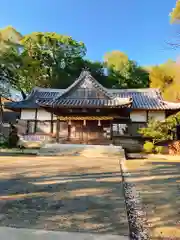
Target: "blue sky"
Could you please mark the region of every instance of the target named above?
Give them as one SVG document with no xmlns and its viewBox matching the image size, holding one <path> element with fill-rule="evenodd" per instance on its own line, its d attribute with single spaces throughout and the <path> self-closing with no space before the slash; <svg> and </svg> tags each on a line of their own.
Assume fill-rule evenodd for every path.
<svg viewBox="0 0 180 240">
<path fill-rule="evenodd" d="M 169 20 L 169 13 L 175 5 L 176 0 L 87 0 L 33 0 L 29 1 L 21 0 L 1 0 L 0 28 L 11 25 L 23 34 L 26 34 L 35 31 L 55 31 L 59 33 L 69 35 L 78 41 L 82 41 L 86 44 L 88 51 L 86 56 L 92 60 L 102 60 L 105 53 L 114 50 L 119 50 L 125 52 L 131 59 L 135 60 L 142 65 L 147 65 L 158 64 L 164 62 L 168 59 L 176 59 L 179 54 L 179 50 L 173 50 L 168 44 L 168 42 L 174 42 L 178 27 L 170 25 Z"/>
</svg>

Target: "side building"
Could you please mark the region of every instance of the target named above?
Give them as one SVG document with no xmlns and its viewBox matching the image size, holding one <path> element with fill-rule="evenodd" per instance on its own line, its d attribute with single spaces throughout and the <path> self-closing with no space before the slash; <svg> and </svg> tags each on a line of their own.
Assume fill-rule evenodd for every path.
<svg viewBox="0 0 180 240">
<path fill-rule="evenodd" d="M 108 89 L 104 87 L 95 79 L 91 75 L 89 71 L 82 71 L 78 79 L 66 89 L 49 89 L 36 87 L 25 100 L 14 102 L 7 102 L 5 107 L 14 111 L 20 112 L 20 121 L 24 121 L 26 124 L 26 128 L 24 134 L 37 134 L 42 133 L 51 135 L 57 142 L 94 143 L 102 143 L 109 142 L 117 136 L 131 138 L 138 137 L 138 129 L 146 125 L 149 119 L 153 118 L 162 121 L 168 116 L 177 112 L 180 110 L 180 103 L 175 103 L 164 101 L 160 92 L 158 89 Z"/>
<path fill-rule="evenodd" d="M 10 126 L 11 124 L 14 125 L 16 124 L 17 120 L 18 119 L 20 118 L 20 114 L 18 110 L 16 111 L 12 111 L 4 107 L 6 104 L 11 103 L 14 101 L 13 99 L 5 97 L 0 96 L 0 104 L 1 102 L 0 111 L 0 117 L 1 129 L 1 133 L 3 137 L 8 138 L 8 137 L 10 130 Z"/>
</svg>

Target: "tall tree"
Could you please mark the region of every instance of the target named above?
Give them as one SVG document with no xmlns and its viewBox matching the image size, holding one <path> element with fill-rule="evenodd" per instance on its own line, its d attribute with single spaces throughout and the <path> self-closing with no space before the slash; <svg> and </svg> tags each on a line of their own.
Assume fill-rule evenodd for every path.
<svg viewBox="0 0 180 240">
<path fill-rule="evenodd" d="M 23 36 L 14 28 L 11 26 L 7 26 L 7 27 L 0 29 L 0 54 L 5 51 L 6 51 L 8 47 L 9 48 L 13 46 L 17 46 L 19 45 L 21 40 Z"/>
<path fill-rule="evenodd" d="M 111 81 L 115 83 L 114 87 L 119 88 L 117 87 L 128 88 L 135 88 L 148 87 L 149 85 L 149 75 L 148 71 L 144 68 L 140 67 L 136 62 L 129 59 L 128 58 L 125 54 L 119 51 L 112 51 L 112 52 L 105 55 L 105 65 L 107 69 L 108 75 L 108 76 L 111 80 Z"/>
<path fill-rule="evenodd" d="M 28 72 L 29 73 L 28 69 L 25 68 L 25 60 L 23 56 L 19 52 L 18 48 L 14 47 L 10 47 L 12 48 L 8 48 L 0 57 L 0 76 L 6 83 L 12 85 L 10 86 L 21 92 L 23 97 L 25 98 L 26 96 L 26 94 L 25 94 L 30 88 L 32 84 L 32 80 L 28 79 L 26 79 L 26 74 L 29 78 Z M 31 60 L 28 64 L 32 64 Z"/>
<path fill-rule="evenodd" d="M 2 99 L 5 97 L 9 97 L 10 94 L 9 89 L 8 87 L 7 89 L 6 82 L 3 81 L 3 79 L 1 79 L 0 86 L 0 141 L 1 143 L 4 139 L 3 134 L 3 110 L 4 112 L 3 108 L 3 104 Z"/>
<path fill-rule="evenodd" d="M 86 47 L 82 42 L 78 42 L 72 39 L 71 37 L 62 35 L 55 33 L 51 33 L 47 32 L 47 33 L 36 32 L 31 34 L 24 37 L 22 41 L 24 48 L 23 54 L 35 60 L 39 65 L 34 72 L 36 80 L 38 80 L 41 86 L 48 87 L 61 87 L 66 88 L 72 81 L 70 73 L 72 66 L 78 61 L 85 56 L 86 52 Z"/>
<path fill-rule="evenodd" d="M 176 3 L 175 9 L 174 7 L 170 15 L 171 19 L 171 21 L 172 23 L 179 22 L 180 18 L 180 0 L 177 0 Z"/>
<path fill-rule="evenodd" d="M 2 53 L 0 57 L 1 68 L 0 69 L 0 75 L 9 82 L 10 82 L 12 86 L 18 90 L 20 90 L 23 95 L 31 90 L 34 86 L 49 87 L 59 87 L 64 88 L 68 86 L 72 81 L 71 71 L 72 66 L 82 58 L 86 54 L 86 49 L 83 43 L 75 41 L 70 37 L 61 35 L 54 33 L 43 33 L 39 32 L 37 33 L 33 33 L 29 35 L 24 36 L 20 42 L 21 46 L 12 46 Z"/>
<path fill-rule="evenodd" d="M 180 74 L 179 73 L 179 64 L 171 60 L 169 60 L 165 63 L 160 65 L 154 66 L 150 69 L 150 87 L 155 88 L 159 88 L 161 91 L 163 95 L 163 96 L 166 100 L 175 101 L 179 98 L 180 85 L 179 78 Z"/>
<path fill-rule="evenodd" d="M 76 61 L 70 66 L 69 73 L 72 77 L 73 80 L 75 80 L 80 74 L 83 69 L 88 69 L 91 73 L 92 76 L 97 80 L 104 86 L 109 88 L 112 87 L 112 83 L 110 82 L 108 77 L 107 74 L 105 74 L 104 64 L 100 62 L 96 61 L 91 61 L 86 59 L 80 58 Z"/>
<path fill-rule="evenodd" d="M 105 64 L 107 68 L 111 68 L 115 71 L 118 71 L 119 72 L 124 69 L 124 68 L 128 62 L 128 56 L 124 53 L 116 50 L 116 51 L 109 52 L 105 54 L 104 59 Z"/>
</svg>

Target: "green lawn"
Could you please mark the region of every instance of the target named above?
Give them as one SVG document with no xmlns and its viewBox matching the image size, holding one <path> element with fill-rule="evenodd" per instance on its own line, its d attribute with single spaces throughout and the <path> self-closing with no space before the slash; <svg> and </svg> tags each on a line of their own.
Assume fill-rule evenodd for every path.
<svg viewBox="0 0 180 240">
<path fill-rule="evenodd" d="M 172 239 L 180 239 L 180 158 L 175 160 L 169 157 L 170 158 L 159 159 L 155 157 L 150 159 L 130 160 L 126 160 L 126 166 L 131 174 L 130 181 L 135 183 L 136 187 L 139 192 L 142 199 L 143 204 L 147 213 L 149 228 L 151 235 L 151 239 L 170 239 L 169 236 Z"/>
</svg>

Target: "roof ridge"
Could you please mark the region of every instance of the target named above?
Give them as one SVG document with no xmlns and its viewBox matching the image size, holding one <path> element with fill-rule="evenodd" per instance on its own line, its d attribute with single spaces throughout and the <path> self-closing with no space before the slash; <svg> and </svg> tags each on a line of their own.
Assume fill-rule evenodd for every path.
<svg viewBox="0 0 180 240">
<path fill-rule="evenodd" d="M 92 82 L 96 82 L 94 83 L 99 86 L 101 91 L 111 99 L 114 97 L 111 95 L 112 94 L 108 92 L 108 89 L 103 86 L 93 77 L 89 71 L 85 70 L 83 70 L 78 78 L 67 88 L 65 90 L 61 95 L 56 97 L 55 100 L 57 100 L 59 98 L 64 96 L 65 95 L 76 86 L 87 77 L 90 79 L 91 79 Z"/>
</svg>

